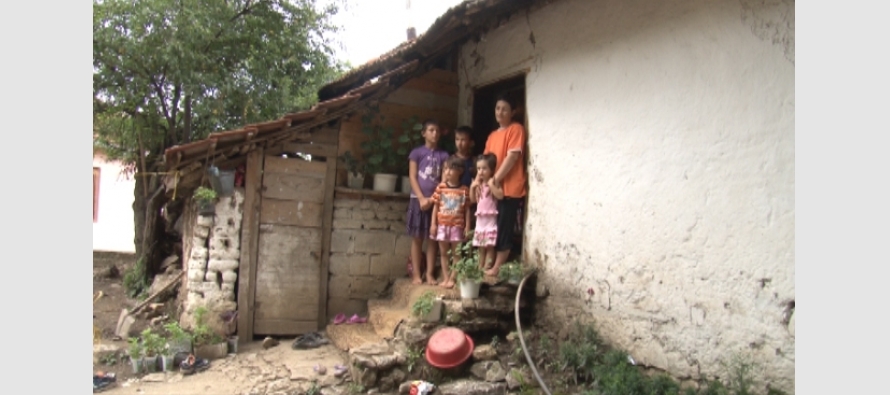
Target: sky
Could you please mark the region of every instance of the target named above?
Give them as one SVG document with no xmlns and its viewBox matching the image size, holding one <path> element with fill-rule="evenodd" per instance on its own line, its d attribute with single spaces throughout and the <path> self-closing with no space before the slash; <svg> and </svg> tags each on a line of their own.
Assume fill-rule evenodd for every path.
<svg viewBox="0 0 890 395">
<path fill-rule="evenodd" d="M 342 27 L 337 37 L 343 48 L 338 48 L 337 56 L 340 60 L 350 62 L 353 67 L 357 67 L 374 58 L 393 49 L 407 39 L 407 28 L 412 20 L 418 36 L 427 30 L 430 25 L 448 9 L 462 2 L 458 0 L 347 0 L 347 7 L 339 12 L 334 19 L 334 23 Z M 411 5 L 410 15 L 407 9 L 408 1 Z"/>
</svg>

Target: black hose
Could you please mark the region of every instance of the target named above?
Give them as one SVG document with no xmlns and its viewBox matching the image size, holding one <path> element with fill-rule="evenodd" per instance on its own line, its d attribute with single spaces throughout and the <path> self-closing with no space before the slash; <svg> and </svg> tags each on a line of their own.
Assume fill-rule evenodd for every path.
<svg viewBox="0 0 890 395">
<path fill-rule="evenodd" d="M 541 387 L 547 395 L 552 395 L 552 394 L 539 374 L 527 348 L 523 337 L 519 314 L 520 311 L 519 306 L 521 292 L 526 281 L 535 271 L 533 270 L 522 279 L 517 289 L 514 308 L 514 313 L 517 330 L 521 346 L 527 361 L 532 370 L 532 372 Z"/>
</svg>

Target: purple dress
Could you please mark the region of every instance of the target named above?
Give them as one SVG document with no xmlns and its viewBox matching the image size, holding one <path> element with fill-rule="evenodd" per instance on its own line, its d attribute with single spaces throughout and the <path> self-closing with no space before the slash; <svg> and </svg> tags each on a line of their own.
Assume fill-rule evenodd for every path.
<svg viewBox="0 0 890 395">
<path fill-rule="evenodd" d="M 409 160 L 417 163 L 417 182 L 425 198 L 431 197 L 436 187 L 441 181 L 442 167 L 449 156 L 446 151 L 438 148 L 432 150 L 423 145 L 412 150 L 408 156 Z M 412 188 L 409 201 L 406 225 L 408 235 L 421 238 L 429 238 L 429 230 L 431 223 L 432 210 L 421 211 L 419 201 Z"/>
</svg>

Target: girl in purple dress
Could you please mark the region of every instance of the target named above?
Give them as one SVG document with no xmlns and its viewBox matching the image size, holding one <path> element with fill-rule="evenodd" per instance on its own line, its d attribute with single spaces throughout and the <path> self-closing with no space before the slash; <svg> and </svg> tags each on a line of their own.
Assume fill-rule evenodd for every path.
<svg viewBox="0 0 890 395">
<path fill-rule="evenodd" d="M 426 275 L 427 283 L 431 285 L 437 284 L 434 273 L 437 250 L 436 242 L 429 240 L 429 233 L 433 203 L 431 199 L 436 187 L 442 180 L 442 168 L 449 155 L 446 151 L 438 147 L 441 131 L 439 124 L 433 120 L 428 120 L 423 123 L 422 135 L 424 139 L 424 145 L 417 147 L 409 153 L 409 177 L 411 185 L 411 190 L 407 214 L 407 234 L 412 237 L 411 253 L 412 271 L 412 283 L 417 284 L 422 284 L 420 264 L 422 257 L 424 239 L 427 240 L 426 263 Z"/>
</svg>

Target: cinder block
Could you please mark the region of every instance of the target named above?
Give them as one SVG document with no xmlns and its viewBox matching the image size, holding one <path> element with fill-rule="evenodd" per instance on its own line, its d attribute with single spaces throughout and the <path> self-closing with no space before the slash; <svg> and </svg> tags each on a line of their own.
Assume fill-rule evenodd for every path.
<svg viewBox="0 0 890 395">
<path fill-rule="evenodd" d="M 349 253 L 353 252 L 353 233 L 354 232 L 350 231 L 334 230 L 332 231 L 331 238 L 331 253 Z"/>
<path fill-rule="evenodd" d="M 394 250 L 396 234 L 384 231 L 361 231 L 354 234 L 354 251 L 357 253 L 364 253 L 377 254 L 390 253 Z"/>
<path fill-rule="evenodd" d="M 334 208 L 351 208 L 359 206 L 361 200 L 357 199 L 345 198 L 341 198 L 334 201 Z"/>
<path fill-rule="evenodd" d="M 357 220 L 353 219 L 334 219 L 332 225 L 333 229 L 362 229 L 362 221 Z"/>
<path fill-rule="evenodd" d="M 374 299 L 382 296 L 388 283 L 383 279 L 379 277 L 365 276 L 360 277 L 354 277 L 350 289 L 350 298 L 367 299 Z"/>
<path fill-rule="evenodd" d="M 349 257 L 349 274 L 352 276 L 361 276 L 369 274 L 369 256 L 365 254 L 359 254 Z"/>
<path fill-rule="evenodd" d="M 336 219 L 351 219 L 352 217 L 352 210 L 348 208 L 335 208 L 333 212 L 333 218 Z"/>
<path fill-rule="evenodd" d="M 364 228 L 371 230 L 389 230 L 390 226 L 388 221 L 379 220 L 376 219 L 364 220 Z"/>
<path fill-rule="evenodd" d="M 228 271 L 232 271 L 236 270 L 239 266 L 239 260 L 222 260 L 210 259 L 207 266 L 209 270 L 219 271 L 222 272 Z"/>
<path fill-rule="evenodd" d="M 210 227 L 200 226 L 196 226 L 192 229 L 194 230 L 193 234 L 194 236 L 199 238 L 206 239 L 209 235 L 210 231 Z"/>
<path fill-rule="evenodd" d="M 328 279 L 328 291 L 329 297 L 334 298 L 341 298 L 345 299 L 349 297 L 350 288 L 352 277 L 345 275 L 331 275 Z"/>
<path fill-rule="evenodd" d="M 234 288 L 234 284 L 237 280 L 237 273 L 231 270 L 227 270 L 222 272 L 223 287 L 224 289 L 226 285 L 230 285 Z"/>
<path fill-rule="evenodd" d="M 399 234 L 397 237 L 394 252 L 395 255 L 402 255 L 406 256 L 410 255 L 410 251 L 412 243 L 413 238 L 405 234 Z"/>
<path fill-rule="evenodd" d="M 352 219 L 359 219 L 364 221 L 374 219 L 376 218 L 376 212 L 370 209 L 355 209 L 352 213 Z"/>
<path fill-rule="evenodd" d="M 367 254 L 344 254 L 339 253 L 331 255 L 329 263 L 329 272 L 334 275 L 350 275 L 354 274 L 363 275 L 367 275 L 369 268 L 369 260 Z"/>
<path fill-rule="evenodd" d="M 375 276 L 379 276 L 389 278 L 391 278 L 395 272 L 396 278 L 401 277 L 406 274 L 406 259 L 407 255 L 401 257 L 390 254 L 371 255 L 370 262 L 370 275 Z"/>
</svg>

